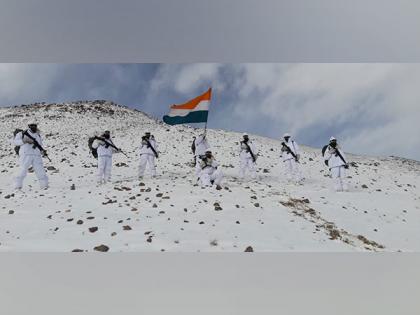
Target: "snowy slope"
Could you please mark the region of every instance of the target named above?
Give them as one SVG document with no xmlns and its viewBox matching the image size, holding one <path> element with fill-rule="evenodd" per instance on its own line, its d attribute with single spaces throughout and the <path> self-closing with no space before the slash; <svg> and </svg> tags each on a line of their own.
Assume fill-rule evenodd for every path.
<svg viewBox="0 0 420 315">
<path fill-rule="evenodd" d="M 355 166 L 349 170 L 350 192 L 336 193 L 332 191 L 327 169 L 322 163 L 319 149 L 303 147 L 302 168 L 307 179 L 304 186 L 291 185 L 284 179 L 282 165 L 279 159 L 280 141 L 251 135 L 260 151 L 258 181 L 242 181 L 237 180 L 238 167 L 237 144 L 241 134 L 219 130 L 208 130 L 208 136 L 217 159 L 221 162 L 225 175 L 224 190 L 204 189 L 196 185 L 191 165 L 190 142 L 197 130 L 186 126 L 168 126 L 150 118 L 143 113 L 103 101 L 65 104 L 38 104 L 0 109 L 0 201 L 0 251 L 93 251 L 96 246 L 105 245 L 112 251 L 243 251 L 249 246 L 258 251 L 420 251 L 420 163 L 406 159 L 348 156 Z M 52 162 L 44 160 L 50 180 L 50 190 L 40 192 L 34 174 L 29 174 L 22 192 L 15 193 L 12 188 L 13 176 L 17 170 L 16 159 L 10 141 L 12 132 L 16 127 L 24 128 L 29 117 L 37 117 Z M 87 149 L 87 138 L 106 129 L 112 130 L 114 142 L 128 152 L 129 158 L 119 154 L 114 156 L 113 183 L 98 187 L 95 182 L 96 162 Z M 154 179 L 147 177 L 140 183 L 136 176 L 138 164 L 137 148 L 144 131 L 151 131 L 159 143 L 161 155 L 158 161 L 159 178 Z M 216 211 L 218 205 L 223 209 Z"/>
</svg>

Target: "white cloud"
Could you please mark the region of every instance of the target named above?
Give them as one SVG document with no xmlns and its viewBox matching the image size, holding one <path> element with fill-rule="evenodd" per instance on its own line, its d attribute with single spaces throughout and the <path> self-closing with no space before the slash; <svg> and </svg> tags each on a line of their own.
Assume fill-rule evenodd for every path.
<svg viewBox="0 0 420 315">
<path fill-rule="evenodd" d="M 172 64 L 162 65 L 151 83 L 152 90 L 156 92 L 164 88 L 170 88 L 181 94 L 187 94 L 196 92 L 197 88 L 201 86 L 203 83 L 207 83 L 219 91 L 223 90 L 223 79 L 220 74 L 219 70 L 224 66 L 220 64 L 208 63 L 198 63 L 196 64 Z"/>
<path fill-rule="evenodd" d="M 16 105 L 16 102 L 29 103 L 37 101 L 41 101 L 47 97 L 50 89 L 54 82 L 55 78 L 58 73 L 58 66 L 53 65 L 46 67 L 41 64 L 22 64 L 0 63 L 0 94 L 3 102 L 0 105 Z"/>
</svg>

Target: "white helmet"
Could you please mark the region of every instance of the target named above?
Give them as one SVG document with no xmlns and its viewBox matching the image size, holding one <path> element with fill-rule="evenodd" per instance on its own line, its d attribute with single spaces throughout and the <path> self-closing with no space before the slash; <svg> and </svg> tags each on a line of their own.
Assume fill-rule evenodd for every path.
<svg viewBox="0 0 420 315">
<path fill-rule="evenodd" d="M 292 136 L 288 133 L 285 133 L 283 136 L 283 138 L 290 137 Z"/>
<path fill-rule="evenodd" d="M 331 136 L 330 139 L 330 141 L 336 141 L 337 139 L 335 137 Z"/>
<path fill-rule="evenodd" d="M 243 137 L 247 136 L 248 137 L 249 136 L 248 133 L 243 133 L 243 135 L 242 133 Z"/>
</svg>

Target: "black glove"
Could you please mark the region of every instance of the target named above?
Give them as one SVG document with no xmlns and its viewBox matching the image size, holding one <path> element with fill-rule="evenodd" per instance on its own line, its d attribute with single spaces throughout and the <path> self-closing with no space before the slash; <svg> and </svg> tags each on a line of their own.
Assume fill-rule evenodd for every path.
<svg viewBox="0 0 420 315">
<path fill-rule="evenodd" d="M 349 167 L 348 163 L 347 165 L 346 163 L 344 166 L 345 169 L 348 169 Z"/>
<path fill-rule="evenodd" d="M 328 166 L 328 160 L 324 160 L 325 165 Z"/>
</svg>

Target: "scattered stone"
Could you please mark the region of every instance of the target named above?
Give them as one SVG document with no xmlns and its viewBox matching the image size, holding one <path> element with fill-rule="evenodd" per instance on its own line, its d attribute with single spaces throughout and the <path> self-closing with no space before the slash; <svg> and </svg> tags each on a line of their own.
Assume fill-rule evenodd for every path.
<svg viewBox="0 0 420 315">
<path fill-rule="evenodd" d="M 217 201 L 215 204 L 214 202 L 215 211 L 219 211 L 223 210 L 219 203 Z"/>
<path fill-rule="evenodd" d="M 8 215 L 14 214 L 14 210 L 9 210 L 8 214 L 10 214 Z"/>
<path fill-rule="evenodd" d="M 109 250 L 109 247 L 105 245 L 101 244 L 103 245 L 101 245 L 94 247 L 94 249 L 95 251 L 106 252 Z"/>
<path fill-rule="evenodd" d="M 128 231 L 133 229 L 128 225 L 125 225 L 124 227 L 123 225 L 123 230 Z"/>
<path fill-rule="evenodd" d="M 116 200 L 109 199 L 108 201 L 104 202 L 101 203 L 104 205 L 115 203 L 118 201 Z"/>
<path fill-rule="evenodd" d="M 82 220 L 79 220 L 75 223 L 79 225 L 83 224 L 83 221 Z"/>
<path fill-rule="evenodd" d="M 70 190 L 75 190 L 75 184 L 73 184 L 70 186 Z"/>
<path fill-rule="evenodd" d="M 98 231 L 98 227 L 90 227 L 89 230 L 89 232 L 94 233 L 97 231 Z"/>
<path fill-rule="evenodd" d="M 248 246 L 245 250 L 244 252 L 254 252 L 253 248 L 250 246 Z"/>
<path fill-rule="evenodd" d="M 212 240 L 210 243 L 211 246 L 217 246 L 218 244 L 217 240 Z"/>
<path fill-rule="evenodd" d="M 368 187 L 367 185 L 363 184 L 361 187 L 365 189 L 369 188 Z"/>
<path fill-rule="evenodd" d="M 73 249 L 72 252 L 85 252 L 81 249 Z"/>
</svg>

